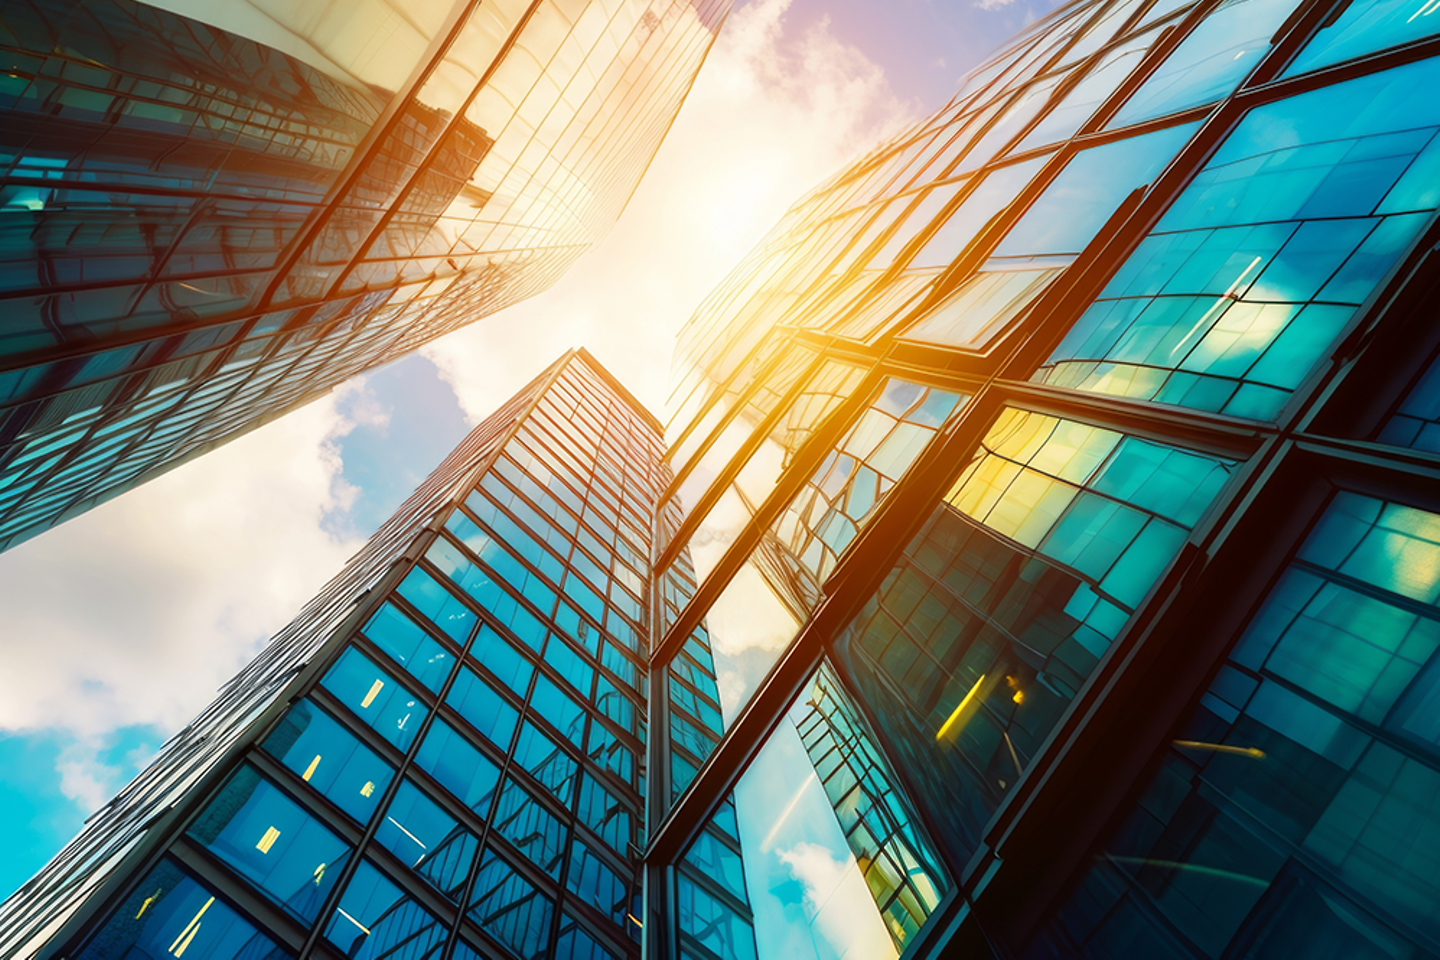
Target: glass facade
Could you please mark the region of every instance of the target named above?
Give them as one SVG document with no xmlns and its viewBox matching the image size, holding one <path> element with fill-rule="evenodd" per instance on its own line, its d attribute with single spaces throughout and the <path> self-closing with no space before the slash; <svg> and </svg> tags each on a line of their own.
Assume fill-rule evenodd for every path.
<svg viewBox="0 0 1440 960">
<path fill-rule="evenodd" d="M 679 106 L 729 7 L 728 0 L 594 2 L 449 0 L 267 3 L 189 0 L 34 3 L 17 0 L 0 9 L 0 315 L 0 547 L 19 542 L 317 396 L 346 379 L 547 287 L 606 229 L 623 207 Z"/>
<path fill-rule="evenodd" d="M 828 960 L 841 958 L 1440 957 L 1440 752 L 1440 352 L 1433 108 L 1422 94 L 1440 58 L 1430 3 L 1090 0 L 1057 9 L 969 76 L 952 101 L 805 196 L 702 304 L 678 339 L 670 420 L 650 420 L 582 352 L 558 364 L 477 431 L 321 597 L 19 898 L 0 908 L 0 947 L 52 939 L 49 957 L 196 942 L 209 957 L 414 952 L 451 956 Z"/>
</svg>

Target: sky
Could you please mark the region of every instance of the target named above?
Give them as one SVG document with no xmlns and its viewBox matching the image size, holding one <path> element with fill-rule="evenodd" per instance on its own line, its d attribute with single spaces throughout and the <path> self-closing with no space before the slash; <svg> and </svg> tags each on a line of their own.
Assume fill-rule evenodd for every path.
<svg viewBox="0 0 1440 960">
<path fill-rule="evenodd" d="M 179 729 L 299 610 L 469 429 L 567 349 L 585 345 L 653 410 L 664 407 L 673 337 L 698 303 L 802 194 L 885 135 L 944 105 L 962 75 L 1015 31 L 1048 9 L 1043 0 L 754 0 L 737 4 L 660 152 L 619 223 L 548 292 L 429 345 L 418 354 L 350 381 L 326 397 L 0 556 L 0 820 L 9 825 L 6 856 L 0 859 L 0 899 L 29 878 Z M 838 833 L 822 838 L 797 833 L 776 844 L 765 869 L 790 871 L 812 934 L 843 919 L 813 896 L 827 882 L 837 891 L 856 880 L 833 855 Z M 769 747 L 759 763 L 792 770 L 797 740 Z M 773 779 L 771 789 L 805 790 L 803 804 L 825 803 L 818 786 Z"/>
</svg>

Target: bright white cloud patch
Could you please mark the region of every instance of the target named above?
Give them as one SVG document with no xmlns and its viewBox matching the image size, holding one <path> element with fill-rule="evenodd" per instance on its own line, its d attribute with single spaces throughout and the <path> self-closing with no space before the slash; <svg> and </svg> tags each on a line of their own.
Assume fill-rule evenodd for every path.
<svg viewBox="0 0 1440 960">
<path fill-rule="evenodd" d="M 813 843 L 803 842 L 778 852 L 778 857 L 805 888 L 805 910 L 813 926 L 828 944 L 839 946 L 838 958 L 877 960 L 897 957 L 897 952 L 877 910 L 865 902 L 871 895 L 852 853 L 836 857 L 829 848 Z"/>
<path fill-rule="evenodd" d="M 300 410 L 0 556 L 0 641 L 7 667 L 0 675 L 0 733 L 45 729 L 67 730 L 81 740 L 59 760 L 67 795 L 88 801 L 118 787 L 98 764 L 96 738 L 121 726 L 150 725 L 166 731 L 177 730 L 213 699 L 216 691 L 337 571 L 360 544 L 335 538 L 321 527 L 327 511 L 342 509 L 351 492 L 338 482 L 340 463 L 334 442 L 355 425 L 337 412 L 341 393 Z"/>
<path fill-rule="evenodd" d="M 452 384 L 472 423 L 484 418 L 553 359 L 573 346 L 586 346 L 658 414 L 664 402 L 674 335 L 702 300 L 797 199 L 856 154 L 918 115 L 919 106 L 898 101 L 880 68 L 857 49 L 835 39 L 824 20 L 804 32 L 787 31 L 785 15 L 791 0 L 758 0 L 730 16 L 671 131 L 616 228 L 548 292 L 432 344 L 425 351 Z"/>
</svg>

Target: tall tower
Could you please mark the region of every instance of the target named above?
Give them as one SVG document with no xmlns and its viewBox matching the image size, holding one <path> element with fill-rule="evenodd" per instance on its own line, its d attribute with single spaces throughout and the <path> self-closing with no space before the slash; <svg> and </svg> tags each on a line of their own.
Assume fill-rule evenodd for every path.
<svg viewBox="0 0 1440 960">
<path fill-rule="evenodd" d="M 648 653 L 647 582 L 654 500 L 666 480 L 658 423 L 583 350 L 562 358 L 474 431 L 263 653 L 45 868 L 0 908 L 0 955 L 101 959 L 138 955 L 206 960 L 271 957 L 368 958 L 638 957 L 644 914 L 640 860 L 646 836 Z M 686 651 L 696 667 L 676 721 L 717 700 L 710 650 L 699 640 Z M 716 830 L 710 858 L 739 861 L 739 843 Z"/>
<path fill-rule="evenodd" d="M 344 379 L 546 288 L 608 228 L 624 206 L 670 125 L 729 7 L 729 0 L 542 0 L 494 3 L 465 0 L 330 2 L 71 0 L 53 3 L 0 2 L 0 377 L 0 549 L 24 540 L 324 393 Z"/>
</svg>

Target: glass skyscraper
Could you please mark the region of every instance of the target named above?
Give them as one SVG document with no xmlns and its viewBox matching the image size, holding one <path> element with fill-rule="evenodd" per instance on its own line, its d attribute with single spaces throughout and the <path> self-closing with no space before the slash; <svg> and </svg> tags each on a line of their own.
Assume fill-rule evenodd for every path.
<svg viewBox="0 0 1440 960">
<path fill-rule="evenodd" d="M 685 669 L 679 655 L 703 621 L 714 652 L 726 732 L 651 836 L 650 860 L 673 863 L 733 792 L 760 957 L 1275 958 L 1440 956 L 1440 332 L 1436 323 L 1440 113 L 1426 91 L 1440 72 L 1440 17 L 1433 2 L 1389 0 L 1104 0 L 1070 4 L 1035 24 L 971 75 L 946 107 L 865 155 L 801 200 L 695 313 L 680 340 L 655 557 L 658 603 L 652 673 Z"/>
<path fill-rule="evenodd" d="M 666 132 L 729 6 L 728 0 L 419 0 L 267 1 L 4 0 L 0 13 L 0 550 L 34 535 L 318 396 L 347 378 L 548 287 L 618 216 Z"/>
<path fill-rule="evenodd" d="M 168 742 L 153 765 L 102 810 L 55 860 L 0 908 L 0 950 L 7 956 L 237 960 L 290 957 L 405 958 L 638 958 L 643 924 L 641 856 L 646 836 L 648 670 L 645 602 L 653 503 L 667 481 L 658 422 L 584 352 L 564 357 L 473 432 L 347 566 L 195 722 Z M 713 739 L 719 731 L 716 683 L 709 648 L 699 640 L 687 648 L 689 699 L 671 717 Z M 708 863 L 736 872 L 740 845 L 721 820 L 711 833 L 687 895 L 745 900 L 705 872 Z"/>
</svg>

